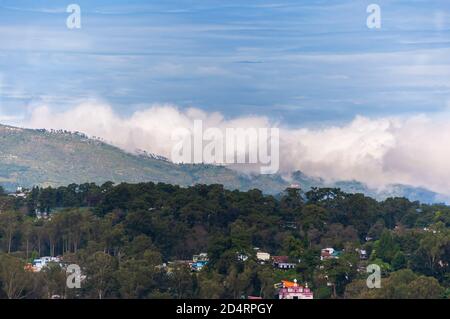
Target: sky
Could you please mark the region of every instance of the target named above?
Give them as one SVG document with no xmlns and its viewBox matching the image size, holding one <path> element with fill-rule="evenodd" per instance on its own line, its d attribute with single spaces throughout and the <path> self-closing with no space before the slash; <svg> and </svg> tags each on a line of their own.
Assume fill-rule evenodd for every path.
<svg viewBox="0 0 450 319">
<path fill-rule="evenodd" d="M 273 1 L 199 0 L 127 1 L 1 0 L 0 5 L 0 104 L 3 117 L 23 115 L 31 105 L 42 102 L 61 108 L 69 107 L 79 100 L 94 98 L 108 102 L 121 114 L 128 114 L 154 103 L 170 103 L 182 107 L 196 107 L 208 111 L 218 111 L 227 116 L 263 114 L 291 125 L 348 121 L 356 115 L 379 116 L 408 113 L 437 112 L 448 107 L 450 96 L 450 4 L 447 0 L 401 1 L 376 1 L 381 9 L 382 29 L 368 29 L 366 7 L 375 1 L 344 0 L 340 1 Z M 66 7 L 72 3 L 80 4 L 82 27 L 79 31 L 66 28 Z"/>
<path fill-rule="evenodd" d="M 124 148 L 138 147 L 166 156 L 168 152 L 164 138 L 176 124 L 192 121 L 198 115 L 219 126 L 237 121 L 281 126 L 284 131 L 284 170 L 301 169 L 316 176 L 362 180 L 379 185 L 398 182 L 427 187 L 439 191 L 449 190 L 450 153 L 444 139 L 450 126 L 450 4 L 448 0 L 312 0 L 308 1 L 204 0 L 97 0 L 27 0 L 0 0 L 0 123 L 20 126 L 75 129 L 104 138 Z M 66 7 L 74 2 L 81 7 L 81 29 L 68 29 Z M 381 9 L 381 29 L 367 28 L 367 6 L 377 3 Z M 415 156 L 419 146 L 431 152 L 419 164 Z"/>
</svg>

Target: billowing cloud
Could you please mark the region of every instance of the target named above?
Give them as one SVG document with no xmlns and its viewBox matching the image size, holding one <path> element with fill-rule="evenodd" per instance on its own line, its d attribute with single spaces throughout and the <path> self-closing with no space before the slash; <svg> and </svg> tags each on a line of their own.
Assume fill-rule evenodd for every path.
<svg viewBox="0 0 450 319">
<path fill-rule="evenodd" d="M 394 183 L 401 183 L 417 186 L 421 186 L 449 195 L 450 183 L 450 113 L 444 112 L 435 117 L 423 115 L 406 117 L 378 118 L 357 117 L 349 123 L 339 126 L 322 127 L 317 129 L 307 128 L 292 129 L 280 127 L 280 164 L 282 173 L 300 170 L 307 174 L 330 180 L 358 180 L 371 186 L 380 187 Z M 212 127 L 221 129 L 230 128 L 267 128 L 279 126 L 268 118 L 261 116 L 227 119 L 219 113 L 207 113 L 196 108 L 180 109 L 173 105 L 155 105 L 126 117 L 119 116 L 108 104 L 89 101 L 65 111 L 56 112 L 46 105 L 34 108 L 23 126 L 35 128 L 64 129 L 83 132 L 91 136 L 100 137 L 106 141 L 131 152 L 140 149 L 170 158 L 173 146 L 172 133 L 179 128 L 192 128 L 194 120 L 202 120 L 205 128 Z"/>
<path fill-rule="evenodd" d="M 217 128 L 224 132 L 226 128 L 259 128 L 270 127 L 269 119 L 262 117 L 244 117 L 227 120 L 219 113 L 207 113 L 199 109 L 193 108 L 182 110 L 173 105 L 154 105 L 147 109 L 135 112 L 130 117 L 120 117 L 109 105 L 92 101 L 88 101 L 66 111 L 60 112 L 54 112 L 49 106 L 39 106 L 32 109 L 29 119 L 23 121 L 23 126 L 32 128 L 63 129 L 82 132 L 92 137 L 98 137 L 110 143 L 130 152 L 141 150 L 171 158 L 172 149 L 176 141 L 171 138 L 176 129 L 184 128 L 192 130 L 196 120 L 201 120 L 204 128 Z"/>
<path fill-rule="evenodd" d="M 358 117 L 349 124 L 337 127 L 330 127 L 317 130 L 303 129 L 291 131 L 285 131 L 282 135 L 285 139 L 281 157 L 287 160 L 287 168 L 300 169 L 309 174 L 335 180 L 356 180 L 364 182 L 372 186 L 381 187 L 391 183 L 402 183 L 417 186 L 423 186 L 447 194 L 450 184 L 450 114 L 441 114 L 440 119 L 423 116 L 416 116 L 405 118 L 391 118 L 371 119 L 363 117 Z"/>
</svg>

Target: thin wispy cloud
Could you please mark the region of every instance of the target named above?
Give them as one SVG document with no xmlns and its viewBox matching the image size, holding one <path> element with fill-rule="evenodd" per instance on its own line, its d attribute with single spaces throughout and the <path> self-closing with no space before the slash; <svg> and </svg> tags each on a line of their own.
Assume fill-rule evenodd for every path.
<svg viewBox="0 0 450 319">
<path fill-rule="evenodd" d="M 79 30 L 69 31 L 65 25 L 65 5 L 49 1 L 6 1 L 1 5 L 15 10 L 0 10 L 0 53 L 8 54 L 0 61 L 0 66 L 8 83 L 23 86 L 30 96 L 67 96 L 69 91 L 76 98 L 93 95 L 104 99 L 121 112 L 150 103 L 173 103 L 188 108 L 193 102 L 207 111 L 220 111 L 226 115 L 262 113 L 295 124 L 348 121 L 358 114 L 379 115 L 402 114 L 407 110 L 425 112 L 442 108 L 444 101 L 442 94 L 436 94 L 436 87 L 446 85 L 445 79 L 438 77 L 422 80 L 408 75 L 406 68 L 420 65 L 432 74 L 434 65 L 449 66 L 449 25 L 445 2 L 436 0 L 432 3 L 420 1 L 411 6 L 390 1 L 378 1 L 382 8 L 383 27 L 379 32 L 366 28 L 366 4 L 347 0 L 335 1 L 250 1 L 243 3 L 239 1 L 126 1 L 79 1 L 82 11 L 83 27 Z M 423 99 L 419 101 L 401 100 L 406 87 L 421 91 Z M 15 100 L 4 101 L 6 109 L 11 112 L 25 107 L 20 99 Z M 282 114 L 274 109 L 276 105 L 286 105 L 293 111 Z M 115 92 L 130 92 L 128 99 Z M 178 66 L 173 69 L 160 70 L 164 66 Z M 112 64 L 113 57 L 124 57 Z M 71 101 L 60 100 L 62 107 Z M 301 103 L 296 96 L 305 96 Z"/>
</svg>

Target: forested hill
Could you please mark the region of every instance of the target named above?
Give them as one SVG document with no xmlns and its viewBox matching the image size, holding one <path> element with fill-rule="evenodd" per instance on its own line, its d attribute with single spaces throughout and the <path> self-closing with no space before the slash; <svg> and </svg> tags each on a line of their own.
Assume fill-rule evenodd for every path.
<svg viewBox="0 0 450 319">
<path fill-rule="evenodd" d="M 153 181 L 185 186 L 197 184 L 222 184 L 228 189 L 248 190 L 255 188 L 262 190 L 266 194 L 278 194 L 292 184 L 299 184 L 304 190 L 313 187 L 338 187 L 348 192 L 363 193 L 378 199 L 384 199 L 391 196 L 398 196 L 429 203 L 439 202 L 443 201 L 443 197 L 426 189 L 397 185 L 393 185 L 383 192 L 370 189 L 361 183 L 353 181 L 349 182 L 345 181 L 329 184 L 320 179 L 312 178 L 300 172 L 293 173 L 289 182 L 280 175 L 247 175 L 221 166 L 201 165 L 177 165 L 153 155 L 142 152 L 134 154 L 129 153 L 96 139 L 88 138 L 85 134 L 62 131 L 32 130 L 0 125 L 0 185 L 9 190 L 14 190 L 19 186 L 31 188 L 33 186 L 61 186 L 73 183 L 94 183 L 101 184 L 108 181 L 117 183 L 126 182 L 132 183 Z"/>
<path fill-rule="evenodd" d="M 438 205 L 425 205 L 402 198 L 393 198 L 380 202 L 360 194 L 348 194 L 336 189 L 316 189 L 303 193 L 297 189 L 287 189 L 279 200 L 258 190 L 243 192 L 226 190 L 220 185 L 202 185 L 186 188 L 164 184 L 145 183 L 112 185 L 108 183 L 101 185 L 87 184 L 56 188 L 34 189 L 24 197 L 0 194 L 0 298 L 46 298 L 55 295 L 71 298 L 238 298 L 249 295 L 272 299 L 276 294 L 275 284 L 283 280 L 295 280 L 308 284 L 316 298 L 445 298 L 450 297 L 450 207 Z M 33 258 L 58 255 L 67 263 L 77 263 L 86 277 L 81 290 L 66 290 L 64 271 L 55 266 L 39 273 L 31 273 L 24 270 L 24 265 Z M 280 270 L 270 262 L 258 263 L 255 256 L 257 251 L 266 252 L 273 256 L 286 256 L 296 267 L 289 270 Z M 369 263 L 379 265 L 382 270 L 382 289 L 368 289 L 366 285 L 366 267 Z M 201 253 L 208 253 L 209 263 L 201 271 L 192 272 L 184 261 Z M 321 261 L 321 249 L 328 247 L 339 251 L 339 258 Z M 8 276 L 12 272 L 17 275 L 12 283 Z"/>
</svg>

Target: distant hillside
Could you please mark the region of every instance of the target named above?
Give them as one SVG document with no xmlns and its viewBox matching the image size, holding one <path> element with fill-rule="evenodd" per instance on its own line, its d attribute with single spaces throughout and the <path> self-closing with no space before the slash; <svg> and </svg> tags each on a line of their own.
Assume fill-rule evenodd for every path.
<svg viewBox="0 0 450 319">
<path fill-rule="evenodd" d="M 120 182 L 143 182 L 147 181 L 162 182 L 186 186 L 200 183 L 205 184 L 223 184 L 226 188 L 245 190 L 257 188 L 268 194 L 277 194 L 281 192 L 292 184 L 297 184 L 306 190 L 312 187 L 339 187 L 348 192 L 361 192 L 378 199 L 394 196 L 402 196 L 428 203 L 442 201 L 442 196 L 424 189 L 400 185 L 396 185 L 381 193 L 375 191 L 358 182 L 341 182 L 327 185 L 323 180 L 312 178 L 300 172 L 293 173 L 291 180 L 287 181 L 279 175 L 247 175 L 225 167 L 210 165 L 180 165 L 174 164 L 159 156 L 143 152 L 132 154 L 98 140 L 89 138 L 83 134 L 60 131 L 32 130 L 0 125 L 0 184 L 9 190 L 14 190 L 17 186 L 30 187 L 35 185 L 44 186 L 60 186 L 75 183 L 93 182 L 100 184 L 107 181 Z"/>
</svg>

